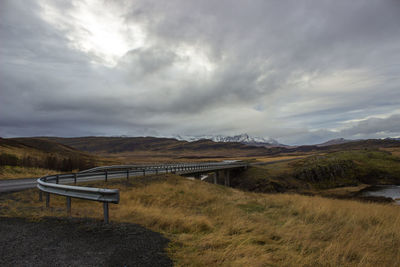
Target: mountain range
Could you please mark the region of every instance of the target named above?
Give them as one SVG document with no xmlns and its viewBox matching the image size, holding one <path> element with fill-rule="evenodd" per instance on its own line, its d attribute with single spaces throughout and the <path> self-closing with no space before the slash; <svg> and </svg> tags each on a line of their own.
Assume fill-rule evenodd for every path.
<svg viewBox="0 0 400 267">
<path fill-rule="evenodd" d="M 257 146 L 272 147 L 281 147 L 281 146 L 285 147 L 286 145 L 281 144 L 277 141 L 275 139 L 262 137 L 251 136 L 246 133 L 232 136 L 216 135 L 209 135 L 191 136 L 187 136 L 177 135 L 172 137 L 178 140 L 188 141 L 191 142 L 201 140 L 205 140 L 203 139 L 210 140 L 215 142 L 230 143 L 239 143 L 247 145 Z"/>
</svg>

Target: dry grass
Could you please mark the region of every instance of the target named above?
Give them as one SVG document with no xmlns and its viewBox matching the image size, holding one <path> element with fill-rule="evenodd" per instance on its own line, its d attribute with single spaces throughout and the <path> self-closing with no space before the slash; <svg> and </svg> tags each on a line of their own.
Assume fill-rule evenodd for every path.
<svg viewBox="0 0 400 267">
<path fill-rule="evenodd" d="M 394 147 L 392 148 L 380 148 L 380 150 L 387 151 L 389 152 L 394 156 L 400 157 L 400 148 L 398 147 Z"/>
<path fill-rule="evenodd" d="M 197 181 L 192 181 L 169 175 L 168 179 L 145 184 L 140 183 L 130 184 L 112 182 L 106 186 L 121 188 L 121 204 L 110 206 L 111 221 L 137 223 L 156 231 L 161 232 L 171 239 L 169 251 L 177 266 L 376 266 L 398 266 L 400 262 L 400 209 L 396 206 L 302 196 L 293 194 L 277 194 L 273 195 L 250 193 Z M 51 202 L 52 210 L 43 209 L 44 204 L 37 201 L 37 191 L 32 190 L 5 196 L 0 203 L 0 215 L 38 218 L 44 216 L 65 216 L 65 197 L 52 197 Z M 102 218 L 101 204 L 73 199 L 72 207 L 73 216 Z"/>
<path fill-rule="evenodd" d="M 109 160 L 126 164 L 145 163 L 154 163 L 189 162 L 219 161 L 226 160 L 239 160 L 250 161 L 269 162 L 281 160 L 303 158 L 316 153 L 297 153 L 285 154 L 274 156 L 244 156 L 234 150 L 217 150 L 219 151 L 194 152 L 186 151 L 181 153 L 177 153 L 157 152 L 153 151 L 149 152 L 139 151 L 114 153 L 100 152 L 95 154 L 100 157 L 101 157 L 105 160 Z"/>
<path fill-rule="evenodd" d="M 298 159 L 306 157 L 312 154 L 310 153 L 311 154 L 297 155 L 287 155 L 271 157 L 256 157 L 256 160 L 262 162 L 272 162 L 282 160 Z"/>
<path fill-rule="evenodd" d="M 59 173 L 59 172 L 52 170 L 31 167 L 9 166 L 0 166 L 0 180 L 11 179 L 24 178 L 39 177 L 47 175 Z"/>
</svg>

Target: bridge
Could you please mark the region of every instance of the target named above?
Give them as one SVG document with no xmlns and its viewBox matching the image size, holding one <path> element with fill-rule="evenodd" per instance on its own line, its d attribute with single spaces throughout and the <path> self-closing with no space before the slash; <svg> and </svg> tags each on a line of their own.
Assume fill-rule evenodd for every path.
<svg viewBox="0 0 400 267">
<path fill-rule="evenodd" d="M 37 179 L 37 186 L 39 190 L 39 200 L 43 202 L 43 191 L 46 198 L 46 207 L 50 207 L 50 194 L 62 195 L 66 197 L 66 208 L 69 215 L 71 214 L 71 198 L 76 198 L 103 202 L 104 222 L 108 224 L 109 218 L 109 203 L 118 204 L 120 199 L 118 189 L 110 189 L 76 186 L 77 182 L 83 182 L 103 180 L 106 182 L 110 179 L 117 179 L 125 178 L 129 180 L 131 177 L 172 173 L 184 176 L 188 176 L 218 184 L 230 185 L 230 172 L 235 169 L 244 169 L 248 167 L 247 163 L 240 161 L 225 161 L 221 162 L 193 163 L 167 164 L 141 165 L 124 165 L 102 166 L 86 170 L 76 173 L 49 175 Z"/>
</svg>

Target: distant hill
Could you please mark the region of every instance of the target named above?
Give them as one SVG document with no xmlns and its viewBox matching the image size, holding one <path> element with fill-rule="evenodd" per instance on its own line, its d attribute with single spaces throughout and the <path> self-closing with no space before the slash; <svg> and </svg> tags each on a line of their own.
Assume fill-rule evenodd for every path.
<svg viewBox="0 0 400 267">
<path fill-rule="evenodd" d="M 342 144 L 350 142 L 356 141 L 358 140 L 352 140 L 341 138 L 337 138 L 339 139 L 333 139 L 323 143 L 319 144 L 316 145 L 319 146 L 326 146 Z"/>
<path fill-rule="evenodd" d="M 240 143 L 228 143 L 216 142 L 204 139 L 191 142 L 169 138 L 145 137 L 85 137 L 69 138 L 47 137 L 43 137 L 43 139 L 54 141 L 74 148 L 83 151 L 94 153 L 149 153 L 158 153 L 174 155 L 178 154 L 183 155 L 201 155 L 206 154 L 210 156 L 247 156 L 268 154 L 269 150 L 265 148 L 245 145 Z"/>
<path fill-rule="evenodd" d="M 64 160 L 84 162 L 88 163 L 101 162 L 98 158 L 102 157 L 117 163 L 142 162 L 169 162 L 178 160 L 205 159 L 211 159 L 239 157 L 272 156 L 282 154 L 302 154 L 348 150 L 373 149 L 392 147 L 400 147 L 400 141 L 393 139 L 375 139 L 346 142 L 326 143 L 324 146 L 318 145 L 291 147 L 268 147 L 242 144 L 238 142 L 215 142 L 211 140 L 205 139 L 190 142 L 171 138 L 143 137 L 76 137 L 72 138 L 50 137 L 37 137 L 33 138 L 20 138 L 0 139 L 0 152 L 9 153 L 16 155 L 20 158 L 35 155 L 35 158 L 40 159 L 55 157 L 59 161 Z"/>
<path fill-rule="evenodd" d="M 332 151 L 330 152 L 345 150 L 373 149 L 385 148 L 392 147 L 400 147 L 400 141 L 395 139 L 368 139 L 364 140 L 349 140 L 341 142 L 331 141 L 333 142 L 328 141 L 325 145 L 308 145 L 293 147 L 281 147 L 269 148 L 275 151 L 275 153 L 288 153 L 301 152 L 305 152 Z"/>
<path fill-rule="evenodd" d="M 117 153 L 121 152 L 144 151 L 151 151 L 168 150 L 175 147 L 180 145 L 186 143 L 185 141 L 179 141 L 175 139 L 169 138 L 141 137 L 81 137 L 71 138 L 49 137 L 41 137 L 41 139 L 49 140 L 72 147 L 79 150 L 89 152 L 96 152 Z"/>
<path fill-rule="evenodd" d="M 194 153 L 196 154 L 207 153 L 226 156 L 228 152 L 235 153 L 231 156 L 240 155 L 244 156 L 259 155 L 271 155 L 283 153 L 323 151 L 332 151 L 370 148 L 375 149 L 382 147 L 396 147 L 400 146 L 400 141 L 395 139 L 377 139 L 359 140 L 353 141 L 342 139 L 327 142 L 322 145 L 309 145 L 294 147 L 262 147 L 251 145 L 247 145 L 237 142 L 216 142 L 206 139 L 202 139 L 192 142 L 170 138 L 146 137 L 79 137 L 71 138 L 49 137 L 34 138 L 36 139 L 45 140 L 56 142 L 78 150 L 95 153 L 109 153 L 142 152 L 169 153 L 175 154 L 180 153 Z"/>
<path fill-rule="evenodd" d="M 395 139 L 367 139 L 365 140 L 359 140 L 347 142 L 339 144 L 326 146 L 321 149 L 325 149 L 342 150 L 357 149 L 367 149 L 365 148 L 373 149 L 384 148 L 393 147 L 400 147 L 400 141 Z"/>
<path fill-rule="evenodd" d="M 97 165 L 95 164 L 101 162 L 98 157 L 78 150 L 63 144 L 40 138 L 0 138 L 0 166 L 12 166 L 33 167 L 63 171 L 70 171 L 76 169 L 82 170 Z"/>
</svg>

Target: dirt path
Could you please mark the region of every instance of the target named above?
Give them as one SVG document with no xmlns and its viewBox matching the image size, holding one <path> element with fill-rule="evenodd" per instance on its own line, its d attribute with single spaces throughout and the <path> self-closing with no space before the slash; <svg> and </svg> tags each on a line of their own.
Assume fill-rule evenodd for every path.
<svg viewBox="0 0 400 267">
<path fill-rule="evenodd" d="M 37 222 L 28 221 L 24 219 L 0 217 L 0 266 L 172 266 L 172 262 L 167 256 L 164 250 L 169 241 L 160 234 L 134 224 L 115 224 L 105 225 L 99 221 L 84 219 L 65 219 L 47 218 Z"/>
</svg>

